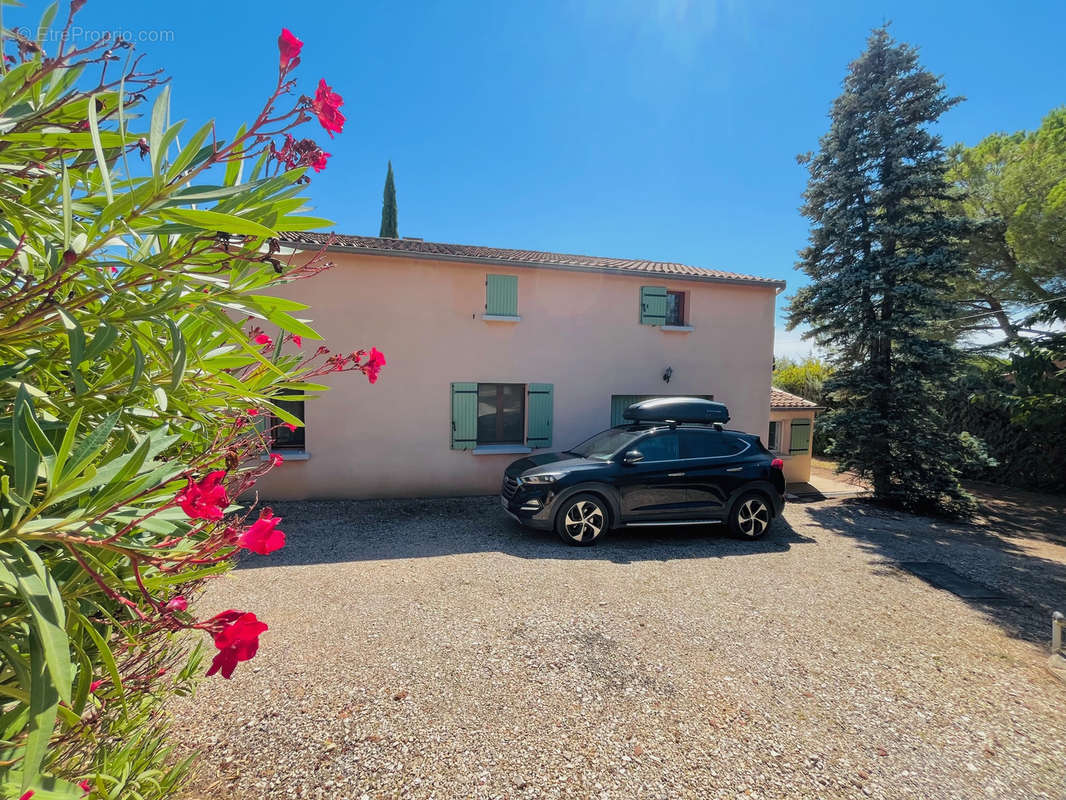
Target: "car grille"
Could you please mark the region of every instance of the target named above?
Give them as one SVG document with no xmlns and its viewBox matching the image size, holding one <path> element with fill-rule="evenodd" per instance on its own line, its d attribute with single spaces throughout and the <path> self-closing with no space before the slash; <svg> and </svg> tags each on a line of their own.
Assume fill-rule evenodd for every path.
<svg viewBox="0 0 1066 800">
<path fill-rule="evenodd" d="M 504 498 L 508 500 L 514 497 L 518 489 L 519 484 L 516 478 L 509 476 L 505 476 L 501 489 L 501 493 Z"/>
</svg>

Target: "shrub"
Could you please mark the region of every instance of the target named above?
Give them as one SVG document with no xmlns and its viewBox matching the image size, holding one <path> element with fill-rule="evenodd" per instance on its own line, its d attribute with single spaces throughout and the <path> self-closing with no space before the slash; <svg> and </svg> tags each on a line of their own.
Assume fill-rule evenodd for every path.
<svg viewBox="0 0 1066 800">
<path fill-rule="evenodd" d="M 970 460 L 963 468 L 964 476 L 1032 490 L 1066 492 L 1066 444 L 1061 433 L 1066 427 L 1066 379 L 1050 356 L 1036 348 L 1030 348 L 1030 352 L 1012 355 L 1011 359 L 972 356 L 963 377 L 953 386 L 946 399 L 946 416 L 950 431 L 979 438 L 987 458 Z"/>
<path fill-rule="evenodd" d="M 374 382 L 385 360 L 376 350 L 339 354 L 308 344 L 319 337 L 297 314 L 306 307 L 269 293 L 272 287 L 312 275 L 329 265 L 284 249 L 277 233 L 326 224 L 305 214 L 306 171 L 323 169 L 329 154 L 290 131 L 316 118 L 331 136 L 344 128 L 340 97 L 322 80 L 313 96 L 294 94 L 301 42 L 283 31 L 276 86 L 254 121 L 224 141 L 209 121 L 190 133 L 169 117 L 169 89 L 160 73 L 142 71 L 127 42 L 104 40 L 79 49 L 68 42 L 76 0 L 59 35 L 33 41 L 6 29 L 0 79 L 0 424 L 0 695 L 0 795 L 7 797 L 166 797 L 178 788 L 187 765 L 173 761 L 160 706 L 169 695 L 191 691 L 199 670 L 203 633 L 214 639 L 211 669 L 225 677 L 255 652 L 265 624 L 241 609 L 198 620 L 193 599 L 202 580 L 224 571 L 242 548 L 265 554 L 284 544 L 284 534 L 269 510 L 234 504 L 280 458 L 268 456 L 272 427 L 301 424 L 278 405 L 326 388 L 315 380 L 329 371 L 362 371 Z M 52 26 L 54 5 L 40 27 Z"/>
</svg>

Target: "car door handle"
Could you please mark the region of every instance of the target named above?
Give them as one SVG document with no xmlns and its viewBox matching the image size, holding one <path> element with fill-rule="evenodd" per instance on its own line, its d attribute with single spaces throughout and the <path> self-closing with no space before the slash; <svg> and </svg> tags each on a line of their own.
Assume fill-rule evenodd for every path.
<svg viewBox="0 0 1066 800">
<path fill-rule="evenodd" d="M 674 473 L 668 473 L 667 476 L 670 477 L 681 477 L 685 476 L 686 472 L 676 472 Z"/>
<path fill-rule="evenodd" d="M 728 468 L 724 471 L 729 472 L 735 472 L 740 471 L 744 468 L 742 467 L 735 467 L 731 468 Z"/>
</svg>

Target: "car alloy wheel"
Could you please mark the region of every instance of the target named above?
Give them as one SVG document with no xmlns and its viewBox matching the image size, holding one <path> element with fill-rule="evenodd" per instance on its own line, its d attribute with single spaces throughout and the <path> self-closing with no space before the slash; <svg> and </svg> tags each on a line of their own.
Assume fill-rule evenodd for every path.
<svg viewBox="0 0 1066 800">
<path fill-rule="evenodd" d="M 603 508 L 592 499 L 585 497 L 576 499 L 569 507 L 564 514 L 561 527 L 563 532 L 568 540 L 578 544 L 591 544 L 603 533 L 607 524 L 607 515 Z"/>
<path fill-rule="evenodd" d="M 737 512 L 737 526 L 741 534 L 750 538 L 757 538 L 766 530 L 770 523 L 770 511 L 766 504 L 758 497 L 753 496 L 743 500 Z"/>
</svg>

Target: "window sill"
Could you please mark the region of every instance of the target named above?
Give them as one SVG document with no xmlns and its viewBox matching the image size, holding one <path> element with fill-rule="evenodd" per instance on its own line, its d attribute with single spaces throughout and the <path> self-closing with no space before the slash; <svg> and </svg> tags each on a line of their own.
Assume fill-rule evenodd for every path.
<svg viewBox="0 0 1066 800">
<path fill-rule="evenodd" d="M 528 454 L 532 452 L 532 448 L 522 445 L 479 445 L 471 452 L 475 455 L 508 454 Z"/>
<path fill-rule="evenodd" d="M 484 321 L 491 322 L 509 322 L 516 323 L 522 320 L 519 315 L 504 315 L 484 314 L 480 316 Z"/>
<path fill-rule="evenodd" d="M 664 332 L 681 333 L 688 333 L 694 330 L 693 326 L 687 325 L 682 325 L 678 326 L 672 325 L 663 325 L 659 328 Z"/>
<path fill-rule="evenodd" d="M 309 452 L 305 450 L 289 449 L 272 449 L 270 455 L 281 455 L 285 462 L 292 461 L 304 461 L 309 460 L 310 456 Z M 270 460 L 268 455 L 262 455 L 259 459 L 262 461 Z"/>
</svg>

